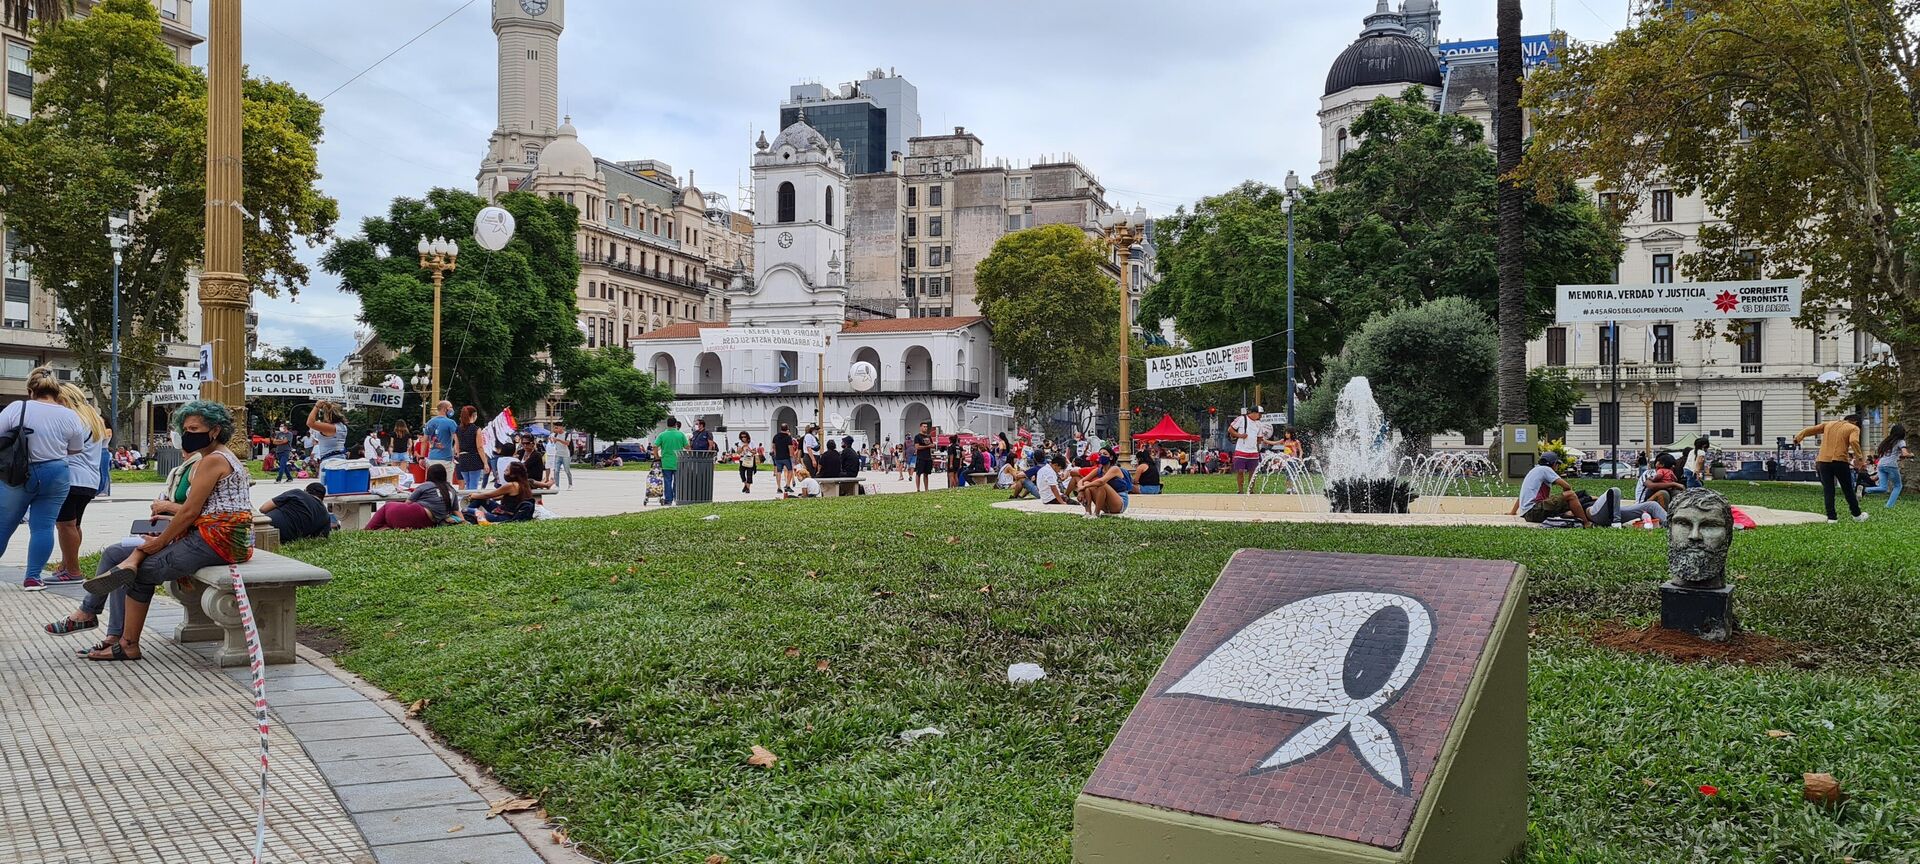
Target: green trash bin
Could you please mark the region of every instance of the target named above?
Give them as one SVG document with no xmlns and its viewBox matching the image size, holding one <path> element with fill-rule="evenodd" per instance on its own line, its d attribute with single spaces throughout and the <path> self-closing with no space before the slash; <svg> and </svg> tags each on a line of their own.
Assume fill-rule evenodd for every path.
<svg viewBox="0 0 1920 864">
<path fill-rule="evenodd" d="M 713 502 L 714 474 L 717 452 L 686 449 L 678 453 L 678 466 L 676 472 L 675 504 L 704 504 Z"/>
</svg>

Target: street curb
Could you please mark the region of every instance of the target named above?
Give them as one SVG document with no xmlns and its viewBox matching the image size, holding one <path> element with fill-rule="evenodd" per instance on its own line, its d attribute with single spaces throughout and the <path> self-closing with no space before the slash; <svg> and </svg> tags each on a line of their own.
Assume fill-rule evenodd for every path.
<svg viewBox="0 0 1920 864">
<path fill-rule="evenodd" d="M 334 663 L 322 653 L 303 644 L 296 644 L 297 656 L 367 698 L 400 723 L 452 769 L 459 778 L 489 802 L 521 796 L 494 780 L 486 769 L 445 745 L 420 721 L 406 716 L 406 706 L 384 691 Z M 496 816 L 503 819 L 527 842 L 532 851 L 548 864 L 604 864 L 578 852 L 574 848 L 555 843 L 552 834 L 554 826 L 542 821 L 534 810 Z"/>
</svg>

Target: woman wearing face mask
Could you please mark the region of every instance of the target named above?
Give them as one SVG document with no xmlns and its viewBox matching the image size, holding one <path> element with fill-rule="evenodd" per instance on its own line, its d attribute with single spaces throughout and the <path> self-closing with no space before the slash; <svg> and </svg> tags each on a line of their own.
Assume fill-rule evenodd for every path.
<svg viewBox="0 0 1920 864">
<path fill-rule="evenodd" d="M 188 495 L 163 532 L 136 547 L 116 546 L 103 551 L 98 575 L 84 584 L 88 593 L 101 597 L 125 586 L 127 614 L 120 642 L 87 655 L 89 660 L 120 661 L 140 659 L 139 642 L 155 587 L 191 576 L 201 568 L 249 561 L 253 550 L 252 513 L 248 474 L 243 463 L 226 445 L 233 432 L 233 420 L 223 404 L 202 400 L 188 403 L 176 411 L 174 422 L 184 451 L 202 455 L 192 475 Z"/>
<path fill-rule="evenodd" d="M 53 635 L 66 635 L 99 626 L 99 615 L 111 611 L 105 638 L 93 647 L 79 652 L 81 656 L 106 651 L 119 640 L 124 629 L 126 614 L 125 600 L 126 590 L 124 586 L 107 596 L 85 595 L 77 611 L 60 621 L 45 625 L 46 632 Z M 167 473 L 161 492 L 150 505 L 149 519 L 157 521 L 169 519 L 179 512 L 189 495 L 193 473 L 203 455 L 199 452 L 186 452 L 180 464 Z"/>
</svg>

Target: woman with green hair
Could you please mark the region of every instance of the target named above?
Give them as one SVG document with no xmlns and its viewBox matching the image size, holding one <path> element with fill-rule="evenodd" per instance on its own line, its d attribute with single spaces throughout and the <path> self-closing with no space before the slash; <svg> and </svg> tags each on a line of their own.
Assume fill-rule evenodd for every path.
<svg viewBox="0 0 1920 864">
<path fill-rule="evenodd" d="M 200 455 L 185 500 L 160 534 L 135 547 L 120 545 L 104 550 L 97 575 L 84 583 L 88 593 L 100 597 L 125 587 L 127 618 L 119 642 L 88 654 L 89 660 L 120 661 L 140 659 L 139 642 L 155 587 L 192 576 L 202 568 L 248 561 L 253 550 L 252 517 L 249 475 L 240 459 L 226 446 L 235 429 L 227 408 L 216 402 L 201 400 L 187 403 L 175 412 L 174 427 L 179 432 L 182 451 Z"/>
</svg>

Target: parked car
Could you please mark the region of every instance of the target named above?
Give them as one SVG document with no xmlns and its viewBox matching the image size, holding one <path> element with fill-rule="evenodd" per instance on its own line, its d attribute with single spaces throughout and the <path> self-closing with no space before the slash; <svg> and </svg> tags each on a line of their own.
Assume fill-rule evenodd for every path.
<svg viewBox="0 0 1920 864">
<path fill-rule="evenodd" d="M 1616 479 L 1633 477 L 1635 470 L 1631 463 L 1623 461 L 1617 463 L 1612 460 L 1599 460 L 1580 463 L 1580 473 L 1584 476 Z"/>
<path fill-rule="evenodd" d="M 613 444 L 592 455 L 589 460 L 590 464 L 597 467 L 603 467 L 609 464 L 617 457 L 621 462 L 649 461 L 651 457 L 646 448 L 638 444 Z"/>
</svg>

